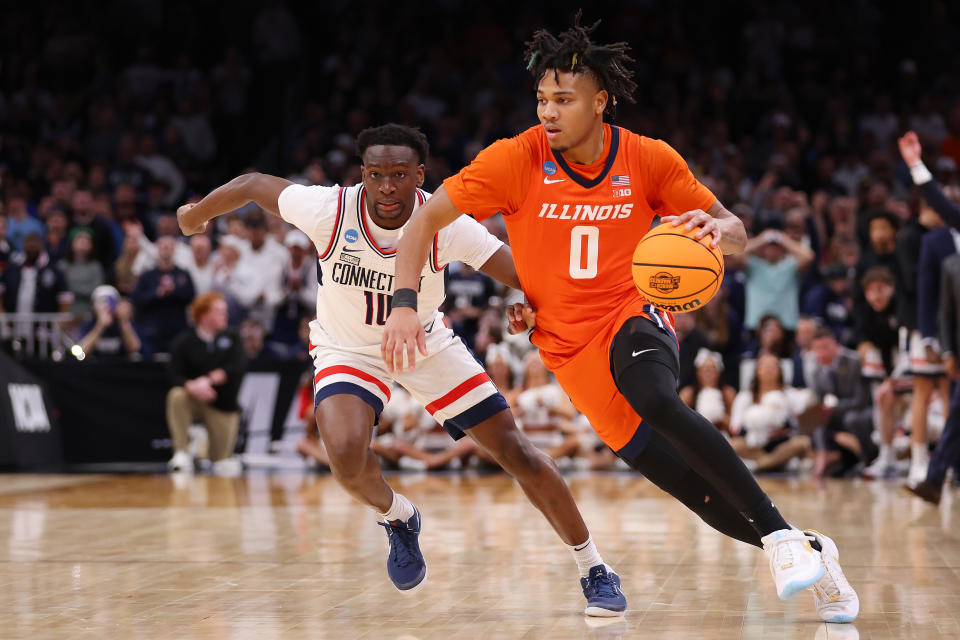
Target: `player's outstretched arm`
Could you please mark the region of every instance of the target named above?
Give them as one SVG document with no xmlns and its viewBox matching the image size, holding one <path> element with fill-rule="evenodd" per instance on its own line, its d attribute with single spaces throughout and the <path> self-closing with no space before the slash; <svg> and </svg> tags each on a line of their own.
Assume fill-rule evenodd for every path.
<svg viewBox="0 0 960 640">
<path fill-rule="evenodd" d="M 208 221 L 215 217 L 235 210 L 252 201 L 265 210 L 275 215 L 279 215 L 279 207 L 278 200 L 281 192 L 292 183 L 288 180 L 274 176 L 254 172 L 242 175 L 219 187 L 198 202 L 181 206 L 177 212 L 178 223 L 185 236 L 203 232 Z"/>
<path fill-rule="evenodd" d="M 442 185 L 419 210 L 415 212 L 405 227 L 403 235 L 397 247 L 395 274 L 395 287 L 390 314 L 386 323 L 382 339 L 381 350 L 387 369 L 390 373 L 401 372 L 405 353 L 409 370 L 414 370 L 417 349 L 422 355 L 427 356 L 425 333 L 417 317 L 417 301 L 419 277 L 428 256 L 430 245 L 435 234 L 455 220 L 462 214 L 453 204 Z"/>
<path fill-rule="evenodd" d="M 711 247 L 719 247 L 723 254 L 738 254 L 743 252 L 747 245 L 747 237 L 744 225 L 738 217 L 723 206 L 717 199 L 708 211 L 692 210 L 677 216 L 666 216 L 662 218 L 662 222 L 671 224 L 675 227 L 685 224 L 688 231 L 701 226 L 695 237 L 699 239 L 711 234 L 713 238 Z"/>
<path fill-rule="evenodd" d="M 504 245 L 497 250 L 480 268 L 481 271 L 507 286 L 518 290 L 522 289 L 512 256 L 512 252 L 508 245 Z"/>
</svg>

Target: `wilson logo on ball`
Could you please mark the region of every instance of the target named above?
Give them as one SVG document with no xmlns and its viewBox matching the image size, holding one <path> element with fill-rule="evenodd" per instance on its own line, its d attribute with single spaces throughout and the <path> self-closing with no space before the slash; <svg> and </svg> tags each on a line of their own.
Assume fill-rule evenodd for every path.
<svg viewBox="0 0 960 640">
<path fill-rule="evenodd" d="M 700 299 L 694 299 L 679 305 L 673 304 L 667 304 L 658 302 L 656 306 L 666 311 L 673 312 L 684 312 L 691 311 L 700 307 L 702 303 L 701 303 Z"/>
<path fill-rule="evenodd" d="M 650 287 L 662 293 L 670 293 L 677 290 L 679 288 L 680 276 L 675 276 L 668 272 L 658 272 L 650 277 Z"/>
</svg>

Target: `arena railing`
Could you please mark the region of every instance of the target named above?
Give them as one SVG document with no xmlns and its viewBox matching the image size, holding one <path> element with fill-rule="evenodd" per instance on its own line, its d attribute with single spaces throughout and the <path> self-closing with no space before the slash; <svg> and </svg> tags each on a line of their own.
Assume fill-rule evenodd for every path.
<svg viewBox="0 0 960 640">
<path fill-rule="evenodd" d="M 0 342 L 7 344 L 14 355 L 18 357 L 24 357 L 60 360 L 74 346 L 74 341 L 63 328 L 75 319 L 68 313 L 0 313 Z"/>
</svg>

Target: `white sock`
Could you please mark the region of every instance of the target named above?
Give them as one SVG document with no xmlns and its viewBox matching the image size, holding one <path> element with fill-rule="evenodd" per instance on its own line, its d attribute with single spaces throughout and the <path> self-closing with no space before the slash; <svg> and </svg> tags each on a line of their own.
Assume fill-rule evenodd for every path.
<svg viewBox="0 0 960 640">
<path fill-rule="evenodd" d="M 879 447 L 879 451 L 878 458 L 880 460 L 885 464 L 892 464 L 892 452 L 891 445 L 881 443 Z"/>
<path fill-rule="evenodd" d="M 567 545 L 573 555 L 578 567 L 581 579 L 587 577 L 591 568 L 604 563 L 593 541 L 591 536 L 584 542 L 578 545 Z M 607 567 L 608 572 L 611 569 Z"/>
<path fill-rule="evenodd" d="M 929 451 L 926 443 L 911 443 L 911 461 L 915 464 L 919 461 L 929 461 Z"/>
<path fill-rule="evenodd" d="M 414 515 L 414 507 L 410 501 L 400 494 L 394 492 L 391 506 L 386 513 L 378 514 L 385 522 L 389 522 L 399 520 L 405 522 Z"/>
</svg>

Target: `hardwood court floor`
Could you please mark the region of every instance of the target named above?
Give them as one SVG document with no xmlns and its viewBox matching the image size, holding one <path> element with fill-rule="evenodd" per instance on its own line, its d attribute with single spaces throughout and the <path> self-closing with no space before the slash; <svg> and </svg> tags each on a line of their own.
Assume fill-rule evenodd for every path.
<svg viewBox="0 0 960 640">
<path fill-rule="evenodd" d="M 568 479 L 603 554 L 622 576 L 630 607 L 624 619 L 603 627 L 588 626 L 572 557 L 508 478 L 407 475 L 392 477 L 393 485 L 420 505 L 425 520 L 421 543 L 429 564 L 429 580 L 417 594 L 401 594 L 392 587 L 385 574 L 386 538 L 367 510 L 351 502 L 329 476 L 293 475 L 177 479 L 166 476 L 0 476 L 0 601 L 0 638 L 181 639 L 380 639 L 399 640 L 619 638 L 837 638 L 960 638 L 960 502 L 954 494 L 937 510 L 899 493 L 894 484 L 836 480 L 820 488 L 806 480 L 766 480 L 762 482 L 789 519 L 804 526 L 818 526 L 837 540 L 843 564 L 863 603 L 856 626 L 819 624 L 809 593 L 783 603 L 777 599 L 763 553 L 719 536 L 641 478 L 626 474 L 572 476 Z"/>
</svg>

